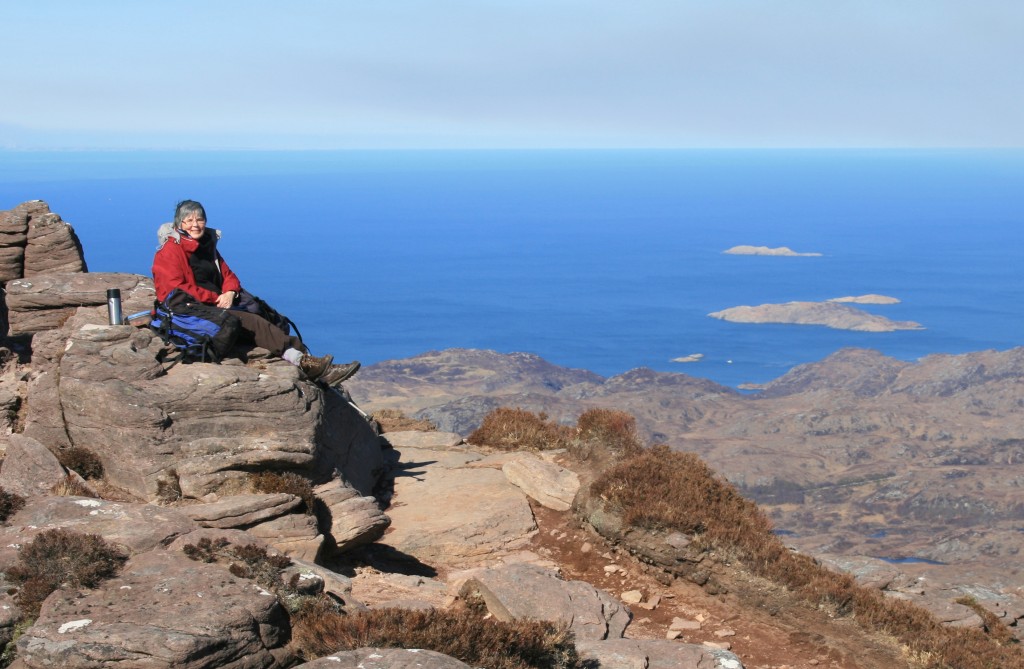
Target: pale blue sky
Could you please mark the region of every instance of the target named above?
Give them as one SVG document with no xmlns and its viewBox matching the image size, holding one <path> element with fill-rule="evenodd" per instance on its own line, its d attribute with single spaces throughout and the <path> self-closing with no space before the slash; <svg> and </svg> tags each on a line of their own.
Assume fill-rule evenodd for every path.
<svg viewBox="0 0 1024 669">
<path fill-rule="evenodd" d="M 1020 0 L 664 0 L 631 2 L 595 0 L 317 0 L 35 1 L 0 0 L 0 21 L 4 42 L 0 57 L 0 148 L 271 148 L 722 147 L 1024 147 L 1024 3 Z"/>
</svg>

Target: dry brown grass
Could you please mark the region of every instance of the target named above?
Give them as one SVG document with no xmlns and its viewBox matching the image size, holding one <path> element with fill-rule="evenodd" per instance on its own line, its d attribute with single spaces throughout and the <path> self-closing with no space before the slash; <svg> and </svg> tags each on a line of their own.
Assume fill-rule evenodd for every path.
<svg viewBox="0 0 1024 669">
<path fill-rule="evenodd" d="M 491 669 L 573 669 L 580 666 L 571 633 L 548 622 L 532 621 L 518 621 L 506 623 L 484 618 L 474 610 L 420 611 L 401 609 L 377 609 L 345 616 L 332 608 L 329 602 L 320 599 L 311 601 L 293 617 L 292 646 L 298 654 L 308 660 L 341 651 L 367 647 L 419 648 L 443 653 L 475 667 L 487 667 Z"/>
<path fill-rule="evenodd" d="M 56 496 L 74 496 L 96 498 L 97 494 L 83 483 L 82 480 L 72 474 L 68 474 L 52 487 L 50 493 Z"/>
<path fill-rule="evenodd" d="M 371 418 L 376 421 L 380 425 L 382 433 L 413 430 L 420 431 L 437 431 L 437 426 L 429 420 L 408 418 L 400 409 L 386 408 L 373 412 Z"/>
<path fill-rule="evenodd" d="M 567 448 L 574 434 L 572 428 L 550 421 L 545 413 L 536 414 L 519 408 L 501 407 L 490 412 L 483 420 L 479 428 L 466 438 L 469 443 L 505 450 L 515 450 L 526 449 L 538 451 Z"/>
<path fill-rule="evenodd" d="M 590 489 L 620 511 L 628 524 L 649 529 L 671 529 L 694 535 L 703 547 L 720 551 L 742 562 L 751 572 L 783 585 L 808 602 L 841 615 L 852 615 L 865 630 L 882 632 L 898 639 L 929 669 L 999 669 L 1024 666 L 1024 655 L 1018 645 L 1008 643 L 1002 634 L 987 636 L 983 630 L 951 628 L 941 624 L 928 612 L 908 602 L 887 598 L 878 590 L 859 587 L 852 577 L 827 570 L 808 556 L 789 551 L 771 531 L 771 523 L 754 503 L 742 497 L 734 487 L 718 478 L 695 454 L 675 452 L 664 446 L 656 446 L 627 459 L 601 474 Z"/>
</svg>

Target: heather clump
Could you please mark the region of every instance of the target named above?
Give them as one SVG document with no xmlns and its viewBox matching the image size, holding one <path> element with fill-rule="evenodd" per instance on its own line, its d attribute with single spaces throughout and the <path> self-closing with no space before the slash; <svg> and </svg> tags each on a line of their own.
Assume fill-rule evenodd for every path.
<svg viewBox="0 0 1024 669">
<path fill-rule="evenodd" d="M 311 482 L 301 475 L 291 472 L 280 473 L 268 471 L 263 471 L 250 474 L 248 478 L 251 486 L 256 492 L 272 494 L 277 493 L 286 493 L 294 495 L 303 500 L 306 514 L 315 514 L 316 500 Z"/>
<path fill-rule="evenodd" d="M 293 617 L 292 645 L 297 653 L 308 660 L 339 651 L 368 647 L 414 648 L 433 650 L 455 658 L 472 666 L 493 669 L 572 669 L 582 666 L 578 658 L 571 632 L 550 622 L 526 620 L 503 622 L 483 617 L 481 613 L 471 608 L 455 610 L 415 610 L 384 608 L 346 615 L 324 606 L 323 600 L 312 600 Z"/>
<path fill-rule="evenodd" d="M 612 409 L 597 408 L 584 411 L 577 420 L 577 434 L 570 447 L 570 451 L 578 460 L 587 460 L 599 453 L 610 457 L 598 458 L 604 460 L 616 460 L 639 453 L 644 447 L 638 435 L 635 417 L 628 413 Z"/>
<path fill-rule="evenodd" d="M 545 413 L 536 414 L 520 408 L 501 407 L 487 414 L 478 428 L 466 439 L 471 443 L 504 450 L 516 450 L 525 449 L 539 451 L 566 448 L 569 444 L 573 434 L 573 430 L 548 419 Z"/>
<path fill-rule="evenodd" d="M 92 451 L 83 447 L 72 446 L 57 451 L 57 458 L 61 465 L 77 473 L 83 478 L 89 480 L 100 480 L 103 476 L 103 466 L 99 457 Z"/>
<path fill-rule="evenodd" d="M 294 563 L 286 555 L 269 552 L 266 547 L 255 544 L 234 545 L 224 537 L 213 539 L 205 537 L 192 544 L 185 544 L 182 549 L 184 554 L 193 560 L 210 564 L 222 564 L 235 577 L 251 580 L 275 595 L 278 601 L 291 613 L 306 608 L 311 600 L 329 601 L 333 607 L 338 604 L 324 594 L 310 594 L 301 584 L 302 580 L 299 571 L 293 571 L 288 579 L 285 570 Z"/>
<path fill-rule="evenodd" d="M 285 597 L 293 595 L 292 584 L 286 584 L 281 575 L 281 571 L 292 564 L 291 559 L 284 555 L 268 553 L 266 548 L 255 544 L 233 545 L 225 538 L 212 539 L 204 537 L 193 544 L 186 544 L 183 548 L 183 553 L 192 560 L 208 563 L 225 563 L 232 574 L 240 578 L 251 579 Z"/>
<path fill-rule="evenodd" d="M 754 503 L 742 497 L 734 487 L 715 478 L 713 471 L 693 453 L 674 452 L 662 444 L 640 452 L 605 471 L 592 485 L 592 491 L 610 502 L 620 510 L 626 524 L 647 529 L 672 529 L 697 536 L 710 546 L 744 549 L 754 557 L 768 559 L 778 554 L 773 548 L 782 544 L 771 535 L 771 523 Z"/>
<path fill-rule="evenodd" d="M 118 548 L 109 544 L 100 536 L 93 534 L 84 534 L 61 528 L 42 531 L 19 551 L 18 563 L 7 570 L 7 579 L 20 585 L 17 598 L 25 616 L 29 618 L 37 617 L 42 601 L 55 590 L 65 585 L 76 588 L 90 588 L 115 575 L 129 557 Z"/>
</svg>

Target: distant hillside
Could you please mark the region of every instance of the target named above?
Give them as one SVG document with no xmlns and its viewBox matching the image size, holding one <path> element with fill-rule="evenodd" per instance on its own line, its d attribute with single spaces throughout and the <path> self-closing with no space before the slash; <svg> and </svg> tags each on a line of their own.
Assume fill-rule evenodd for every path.
<svg viewBox="0 0 1024 669">
<path fill-rule="evenodd" d="M 444 429 L 468 434 L 493 407 L 512 406 L 546 413 L 567 424 L 589 407 L 614 407 L 634 414 L 645 437 L 676 449 L 695 452 L 762 505 L 790 543 L 812 553 L 899 558 L 908 556 L 949 566 L 910 561 L 899 569 L 952 584 L 974 583 L 1005 592 L 1024 586 L 1024 573 L 1015 558 L 1024 548 L 1024 505 L 1019 492 L 1024 470 L 1024 347 L 1010 350 L 930 356 L 917 363 L 903 362 L 870 350 L 844 349 L 819 362 L 798 367 L 747 396 L 709 381 L 681 374 L 638 369 L 611 378 L 556 367 L 535 356 L 455 349 L 371 365 L 350 385 L 354 396 L 366 407 L 396 407 L 434 421 Z"/>
</svg>

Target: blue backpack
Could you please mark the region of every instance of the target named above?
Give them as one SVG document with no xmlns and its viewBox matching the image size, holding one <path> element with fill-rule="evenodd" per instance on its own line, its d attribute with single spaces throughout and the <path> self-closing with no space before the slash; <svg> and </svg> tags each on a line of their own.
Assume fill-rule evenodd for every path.
<svg viewBox="0 0 1024 669">
<path fill-rule="evenodd" d="M 163 302 L 155 301 L 150 326 L 164 342 L 175 347 L 180 352 L 174 362 L 183 361 L 219 362 L 229 352 L 237 337 L 240 327 L 240 320 L 227 310 L 201 303 L 187 293 L 174 289 Z"/>
</svg>

